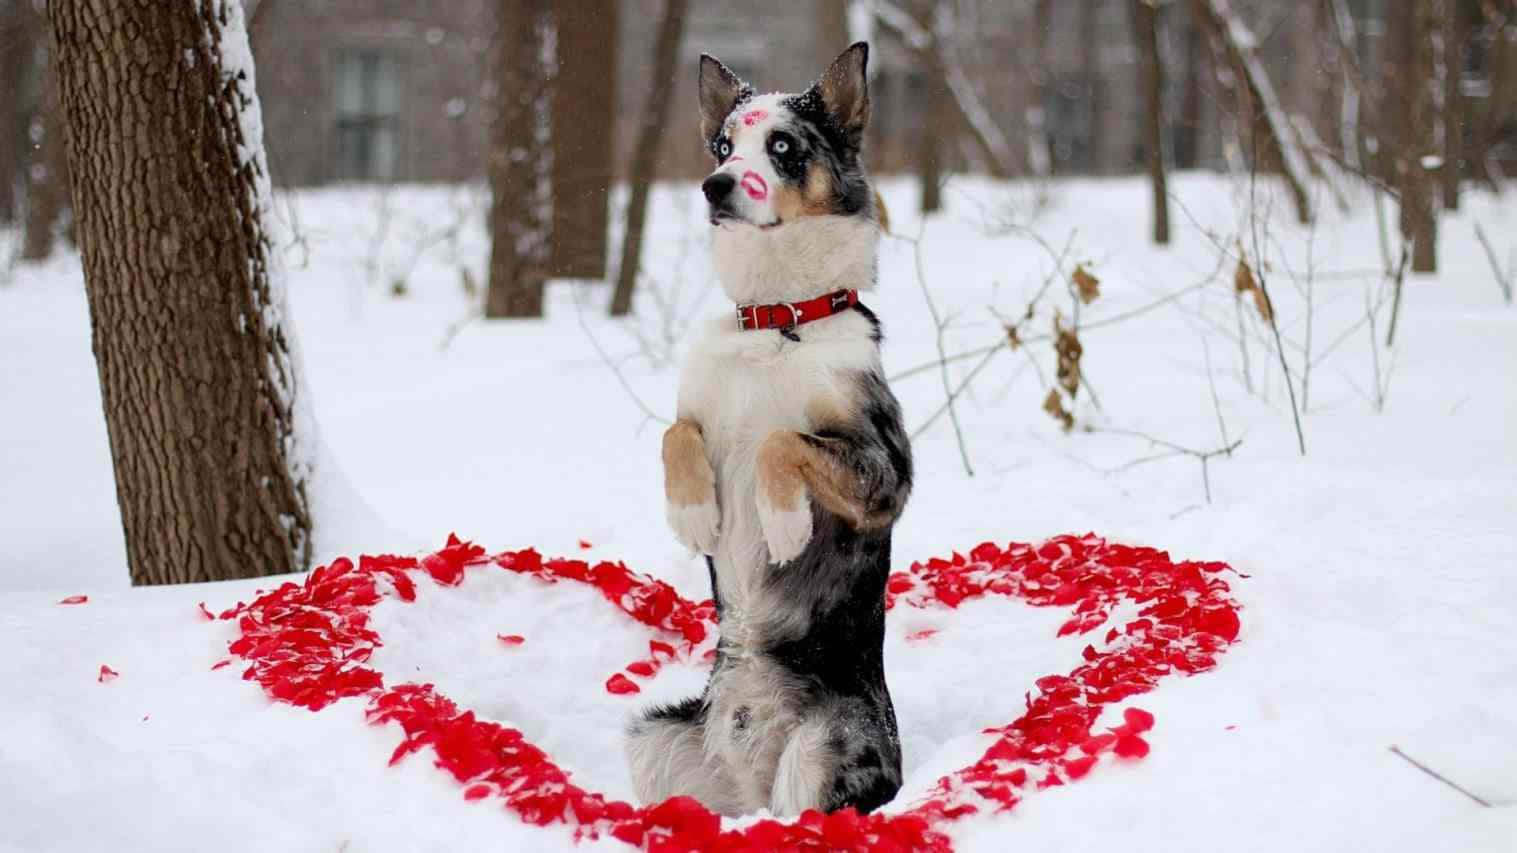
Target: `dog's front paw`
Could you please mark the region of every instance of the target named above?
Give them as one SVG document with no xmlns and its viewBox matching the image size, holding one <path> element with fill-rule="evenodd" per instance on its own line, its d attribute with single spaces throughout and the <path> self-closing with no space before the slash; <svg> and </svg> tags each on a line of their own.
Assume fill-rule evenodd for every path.
<svg viewBox="0 0 1517 853">
<path fill-rule="evenodd" d="M 683 505 L 672 502 L 667 503 L 667 518 L 677 540 L 693 551 L 708 555 L 715 554 L 720 529 L 721 517 L 714 495 L 703 502 Z"/>
<path fill-rule="evenodd" d="M 812 513 L 809 498 L 803 491 L 791 509 L 783 509 L 773 505 L 761 496 L 758 501 L 758 515 L 771 561 L 782 565 L 799 556 L 811 539 L 813 531 Z"/>
</svg>

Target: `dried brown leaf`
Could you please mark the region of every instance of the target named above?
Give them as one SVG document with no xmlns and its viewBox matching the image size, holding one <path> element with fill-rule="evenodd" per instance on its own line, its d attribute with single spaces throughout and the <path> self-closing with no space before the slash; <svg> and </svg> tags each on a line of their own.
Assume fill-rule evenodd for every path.
<svg viewBox="0 0 1517 853">
<path fill-rule="evenodd" d="M 1083 354 L 1083 347 L 1073 329 L 1065 327 L 1060 316 L 1056 313 L 1053 320 L 1054 346 L 1057 357 L 1057 382 L 1073 400 L 1077 394 L 1080 383 L 1080 360 Z"/>
<path fill-rule="evenodd" d="M 1057 389 L 1050 389 L 1043 403 L 1042 409 L 1060 423 L 1064 431 L 1071 431 L 1074 425 L 1074 418 L 1064 407 L 1061 396 Z"/>
<path fill-rule="evenodd" d="M 1082 263 L 1076 267 L 1070 278 L 1082 303 L 1089 304 L 1100 296 L 1100 280 L 1089 272 Z"/>
<path fill-rule="evenodd" d="M 1235 291 L 1240 294 L 1249 293 L 1257 290 L 1257 284 L 1252 270 L 1245 259 L 1240 259 L 1235 270 L 1234 279 Z"/>
</svg>

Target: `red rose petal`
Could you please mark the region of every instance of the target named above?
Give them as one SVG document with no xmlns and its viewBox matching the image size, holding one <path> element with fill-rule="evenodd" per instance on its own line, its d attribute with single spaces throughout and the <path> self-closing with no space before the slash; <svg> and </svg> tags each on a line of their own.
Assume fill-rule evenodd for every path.
<svg viewBox="0 0 1517 853">
<path fill-rule="evenodd" d="M 1127 726 L 1135 733 L 1140 733 L 1152 729 L 1154 724 L 1154 716 L 1147 711 L 1133 707 L 1124 710 L 1123 715 Z"/>
<path fill-rule="evenodd" d="M 119 673 L 107 665 L 101 665 L 98 672 L 97 683 L 104 683 L 115 679 L 119 677 Z"/>
<path fill-rule="evenodd" d="M 640 687 L 620 672 L 610 677 L 606 683 L 606 690 L 613 694 L 621 695 L 634 694 L 640 692 Z"/>
<path fill-rule="evenodd" d="M 72 595 L 64 598 L 57 602 L 60 605 L 78 605 L 87 603 L 89 599 L 87 595 Z"/>
<path fill-rule="evenodd" d="M 1135 734 L 1129 734 L 1118 738 L 1113 750 L 1118 756 L 1135 759 L 1145 757 L 1149 752 L 1149 744 L 1142 738 Z"/>
<path fill-rule="evenodd" d="M 498 640 L 503 644 L 509 646 L 519 646 L 525 644 L 525 638 L 520 635 L 505 635 L 497 634 Z"/>
</svg>

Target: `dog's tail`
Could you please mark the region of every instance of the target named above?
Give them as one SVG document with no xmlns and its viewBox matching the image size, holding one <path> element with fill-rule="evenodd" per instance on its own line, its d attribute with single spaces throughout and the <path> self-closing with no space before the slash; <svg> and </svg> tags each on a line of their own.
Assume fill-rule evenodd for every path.
<svg viewBox="0 0 1517 853">
<path fill-rule="evenodd" d="M 875 216 L 877 222 L 884 233 L 890 233 L 890 223 L 888 211 L 882 197 L 877 189 L 873 189 L 873 197 Z"/>
</svg>

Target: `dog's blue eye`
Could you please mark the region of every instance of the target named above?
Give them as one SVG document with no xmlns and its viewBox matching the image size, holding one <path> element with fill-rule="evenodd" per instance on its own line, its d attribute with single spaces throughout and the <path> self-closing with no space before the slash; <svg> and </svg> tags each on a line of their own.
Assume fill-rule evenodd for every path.
<svg viewBox="0 0 1517 853">
<path fill-rule="evenodd" d="M 790 149 L 790 145 L 788 141 L 780 139 L 773 142 L 772 147 L 774 153 L 782 155 L 787 153 Z"/>
<path fill-rule="evenodd" d="M 719 145 L 719 153 L 720 157 L 725 158 L 730 154 L 731 148 L 730 143 L 724 142 Z"/>
</svg>

